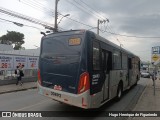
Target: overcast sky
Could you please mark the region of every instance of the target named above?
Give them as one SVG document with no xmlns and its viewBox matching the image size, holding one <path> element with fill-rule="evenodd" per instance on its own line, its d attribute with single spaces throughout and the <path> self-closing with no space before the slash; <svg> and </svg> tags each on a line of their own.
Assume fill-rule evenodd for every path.
<svg viewBox="0 0 160 120">
<path fill-rule="evenodd" d="M 103 20 L 109 19 L 109 24 L 108 22 L 100 24 L 100 35 L 118 45 L 122 44 L 123 47 L 128 50 L 139 56 L 142 60 L 147 61 L 151 61 L 151 47 L 156 46 L 160 46 L 160 38 L 153 38 L 156 37 L 160 37 L 160 9 L 159 4 L 160 6 L 160 0 L 100 0 L 60 0 L 58 3 L 58 12 L 59 10 L 58 23 L 62 16 L 62 15 L 71 14 L 67 18 L 63 18 L 59 24 L 60 30 L 81 29 L 89 29 L 92 31 L 97 32 L 96 28 L 98 19 Z M 4 8 L 26 15 L 54 25 L 54 14 L 55 0 L 0 0 L 0 7 Z M 45 31 L 44 27 L 19 19 L 0 13 L 0 18 L 19 22 L 28 25 L 34 26 L 41 29 L 34 28 L 23 26 L 25 27 L 19 27 L 11 23 L 0 20 L 0 36 L 1 36 L 7 33 L 7 30 L 12 31 L 17 31 L 23 33 L 25 36 L 25 43 L 23 46 L 27 49 L 31 49 L 36 48 L 35 45 L 40 47 L 40 40 L 42 36 L 39 31 Z M 110 32 L 119 34 L 127 36 L 124 36 L 110 34 Z M 145 38 L 137 38 L 139 37 L 147 37 Z M 136 37 L 130 37 L 134 35 Z"/>
</svg>

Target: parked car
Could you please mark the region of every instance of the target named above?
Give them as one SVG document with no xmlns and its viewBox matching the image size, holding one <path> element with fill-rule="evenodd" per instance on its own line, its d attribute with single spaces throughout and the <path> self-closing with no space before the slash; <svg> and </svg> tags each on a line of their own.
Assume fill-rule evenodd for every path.
<svg viewBox="0 0 160 120">
<path fill-rule="evenodd" d="M 146 78 L 150 78 L 150 73 L 148 72 L 141 72 L 141 77 Z"/>
</svg>

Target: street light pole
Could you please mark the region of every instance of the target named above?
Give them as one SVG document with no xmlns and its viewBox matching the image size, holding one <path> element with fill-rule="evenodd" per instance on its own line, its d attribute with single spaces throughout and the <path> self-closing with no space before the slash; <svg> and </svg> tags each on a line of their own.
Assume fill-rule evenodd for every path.
<svg viewBox="0 0 160 120">
<path fill-rule="evenodd" d="M 67 14 L 62 17 L 61 18 L 58 23 L 57 25 L 57 29 L 58 29 L 58 25 L 64 17 L 70 16 L 70 14 Z"/>
</svg>

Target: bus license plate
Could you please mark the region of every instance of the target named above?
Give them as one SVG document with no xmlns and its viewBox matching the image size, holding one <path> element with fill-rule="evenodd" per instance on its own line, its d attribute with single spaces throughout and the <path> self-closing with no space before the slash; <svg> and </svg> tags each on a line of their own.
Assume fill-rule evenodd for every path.
<svg viewBox="0 0 160 120">
<path fill-rule="evenodd" d="M 55 92 L 51 92 L 51 95 L 54 96 L 61 98 L 61 94 Z"/>
</svg>

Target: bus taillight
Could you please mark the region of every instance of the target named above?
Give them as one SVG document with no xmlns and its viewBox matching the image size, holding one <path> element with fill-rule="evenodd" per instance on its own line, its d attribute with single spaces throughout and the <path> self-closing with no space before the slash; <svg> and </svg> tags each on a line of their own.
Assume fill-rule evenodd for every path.
<svg viewBox="0 0 160 120">
<path fill-rule="evenodd" d="M 82 93 L 89 89 L 90 87 L 89 74 L 88 72 L 85 72 L 81 74 L 78 88 L 78 94 Z"/>
<path fill-rule="evenodd" d="M 38 81 L 41 86 L 41 80 L 40 69 L 38 69 Z"/>
</svg>

